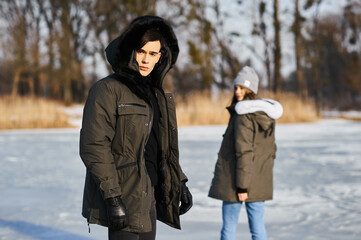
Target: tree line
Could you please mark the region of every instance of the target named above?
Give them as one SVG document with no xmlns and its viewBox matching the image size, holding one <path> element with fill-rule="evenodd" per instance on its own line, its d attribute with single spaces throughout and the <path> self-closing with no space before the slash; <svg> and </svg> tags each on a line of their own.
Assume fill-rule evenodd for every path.
<svg viewBox="0 0 361 240">
<path fill-rule="evenodd" d="M 192 90 L 217 89 L 228 89 L 234 77 L 243 65 L 254 65 L 264 80 L 262 86 L 272 92 L 289 91 L 295 92 L 303 99 L 313 98 L 319 110 L 327 106 L 338 106 L 344 108 L 361 107 L 361 4 L 359 0 L 348 0 L 336 13 L 328 14 L 323 11 L 324 0 L 296 0 L 286 6 L 278 0 L 108 0 L 2 0 L 0 4 L 0 45 L 0 94 L 25 95 L 33 95 L 62 100 L 67 103 L 83 101 L 90 85 L 99 78 L 99 66 L 104 66 L 105 71 L 110 73 L 111 69 L 105 63 L 104 49 L 109 42 L 116 37 L 131 20 L 140 15 L 158 15 L 170 21 L 180 41 L 181 51 L 179 62 L 164 82 L 167 87 L 185 96 Z M 281 73 L 286 64 L 292 68 L 286 75 Z M 283 44 L 292 40 L 292 44 Z"/>
</svg>

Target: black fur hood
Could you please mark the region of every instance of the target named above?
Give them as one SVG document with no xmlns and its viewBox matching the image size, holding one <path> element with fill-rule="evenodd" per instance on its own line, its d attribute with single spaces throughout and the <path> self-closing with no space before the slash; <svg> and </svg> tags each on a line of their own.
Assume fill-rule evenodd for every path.
<svg viewBox="0 0 361 240">
<path fill-rule="evenodd" d="M 166 73 L 172 68 L 176 61 L 179 53 L 178 41 L 169 23 L 165 20 L 156 16 L 143 16 L 135 19 L 125 28 L 121 35 L 112 41 L 105 50 L 107 59 L 112 67 L 113 71 L 122 77 L 131 78 L 139 78 L 140 76 L 138 63 L 136 61 L 136 48 L 139 44 L 140 39 L 147 30 L 153 28 L 158 28 L 162 34 L 165 41 L 165 53 L 162 55 L 160 60 L 153 70 L 150 76 L 152 80 L 152 86 L 162 89 L 163 79 Z"/>
</svg>

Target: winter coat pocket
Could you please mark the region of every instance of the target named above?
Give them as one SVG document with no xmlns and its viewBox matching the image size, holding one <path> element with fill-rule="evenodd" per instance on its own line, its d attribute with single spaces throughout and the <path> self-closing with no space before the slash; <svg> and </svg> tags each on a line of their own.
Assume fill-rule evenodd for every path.
<svg viewBox="0 0 361 240">
<path fill-rule="evenodd" d="M 149 129 L 149 116 L 148 118 L 149 111 L 148 107 L 145 105 L 137 103 L 119 103 L 117 111 L 118 118 L 117 119 L 117 126 L 116 131 L 120 138 L 116 139 L 120 143 L 114 142 L 120 146 L 121 146 L 120 152 L 126 157 L 131 157 L 135 158 L 138 151 L 136 147 L 140 146 L 143 140 Z"/>
</svg>

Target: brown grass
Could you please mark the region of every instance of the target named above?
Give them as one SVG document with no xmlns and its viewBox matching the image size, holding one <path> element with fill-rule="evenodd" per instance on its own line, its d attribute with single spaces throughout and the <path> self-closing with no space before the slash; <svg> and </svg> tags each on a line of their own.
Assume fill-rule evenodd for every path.
<svg viewBox="0 0 361 240">
<path fill-rule="evenodd" d="M 63 111 L 64 105 L 58 102 L 41 98 L 29 97 L 18 97 L 2 96 L 0 99 L 0 129 L 48 128 L 59 128 L 72 127 L 69 123 L 69 117 Z M 218 96 L 214 96 L 208 91 L 202 92 L 195 92 L 188 94 L 186 98 L 182 98 L 176 95 L 177 105 L 177 118 L 179 126 L 200 125 L 223 125 L 227 124 L 229 118 L 229 114 L 225 107 L 231 103 L 232 92 L 221 92 Z M 261 92 L 260 96 L 264 98 L 269 98 L 277 100 L 283 105 L 284 113 L 282 117 L 276 121 L 279 123 L 311 122 L 318 120 L 314 104 L 310 101 L 301 101 L 295 94 L 287 93 L 283 93 L 275 95 L 267 92 Z"/>
<path fill-rule="evenodd" d="M 228 111 L 224 108 L 231 103 L 233 92 L 223 92 L 217 97 L 211 97 L 210 92 L 194 92 L 185 99 L 183 99 L 179 96 L 176 96 L 177 100 L 177 118 L 179 126 L 198 125 L 210 125 L 227 124 L 229 117 Z M 313 122 L 318 120 L 316 109 L 314 105 L 311 101 L 303 101 L 294 94 L 290 93 L 281 93 L 276 95 L 266 92 L 261 92 L 260 95 L 263 98 L 269 98 L 277 100 L 283 105 L 284 111 L 283 116 L 276 122 L 278 123 Z"/>
<path fill-rule="evenodd" d="M 227 124 L 229 116 L 228 112 L 225 107 L 230 104 L 230 97 L 225 93 L 221 93 L 216 97 L 212 97 L 209 91 L 203 92 L 194 92 L 190 94 L 185 98 L 181 98 L 180 96 L 176 96 L 177 106 L 177 121 L 179 126 L 198 125 L 214 125 Z"/>
<path fill-rule="evenodd" d="M 68 121 L 68 116 L 64 112 L 61 104 L 57 102 L 41 98 L 29 97 L 18 97 L 2 96 L 0 99 L 0 129 L 14 129 L 37 128 L 56 128 L 71 127 Z"/>
<path fill-rule="evenodd" d="M 317 114 L 315 103 L 310 100 L 304 101 L 299 98 L 296 94 L 292 93 L 281 93 L 276 95 L 272 93 L 266 92 L 261 92 L 260 95 L 264 98 L 270 98 L 278 101 L 282 104 L 284 112 L 282 117 L 276 121 L 279 123 L 286 123 L 309 122 L 314 122 L 320 119 Z"/>
</svg>

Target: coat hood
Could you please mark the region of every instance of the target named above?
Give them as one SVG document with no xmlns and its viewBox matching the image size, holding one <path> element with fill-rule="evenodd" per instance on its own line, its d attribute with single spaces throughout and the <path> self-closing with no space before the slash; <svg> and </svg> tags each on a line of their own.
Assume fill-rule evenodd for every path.
<svg viewBox="0 0 361 240">
<path fill-rule="evenodd" d="M 275 121 L 272 119 L 267 115 L 263 112 L 258 112 L 254 113 L 255 117 L 255 120 L 258 124 L 264 131 L 273 130 L 274 124 Z"/>
<path fill-rule="evenodd" d="M 164 46 L 162 46 L 164 53 L 162 53 L 161 59 L 155 67 L 150 75 L 154 86 L 162 88 L 163 80 L 166 73 L 172 68 L 176 61 L 179 53 L 178 41 L 169 23 L 165 20 L 156 16 L 142 16 L 133 20 L 123 31 L 120 35 L 109 44 L 105 50 L 107 60 L 110 64 L 114 72 L 124 76 L 124 73 L 133 75 L 140 76 L 138 63 L 136 61 L 136 49 L 144 33 L 149 29 L 155 28 L 160 30 L 165 42 Z"/>
<path fill-rule="evenodd" d="M 283 108 L 281 104 L 277 101 L 270 99 L 257 99 L 255 100 L 245 100 L 238 102 L 235 106 L 235 110 L 238 115 L 240 115 L 257 112 L 260 111 L 266 113 L 270 118 L 275 119 L 275 120 L 280 118 L 283 114 Z"/>
<path fill-rule="evenodd" d="M 245 100 L 237 102 L 234 107 L 234 112 L 240 115 L 248 114 L 253 113 L 255 117 L 256 122 L 260 125 L 262 129 L 266 131 L 274 126 L 274 120 L 280 118 L 283 113 L 283 109 L 282 105 L 278 102 L 274 100 L 270 99 L 258 99 L 254 100 Z"/>
</svg>

